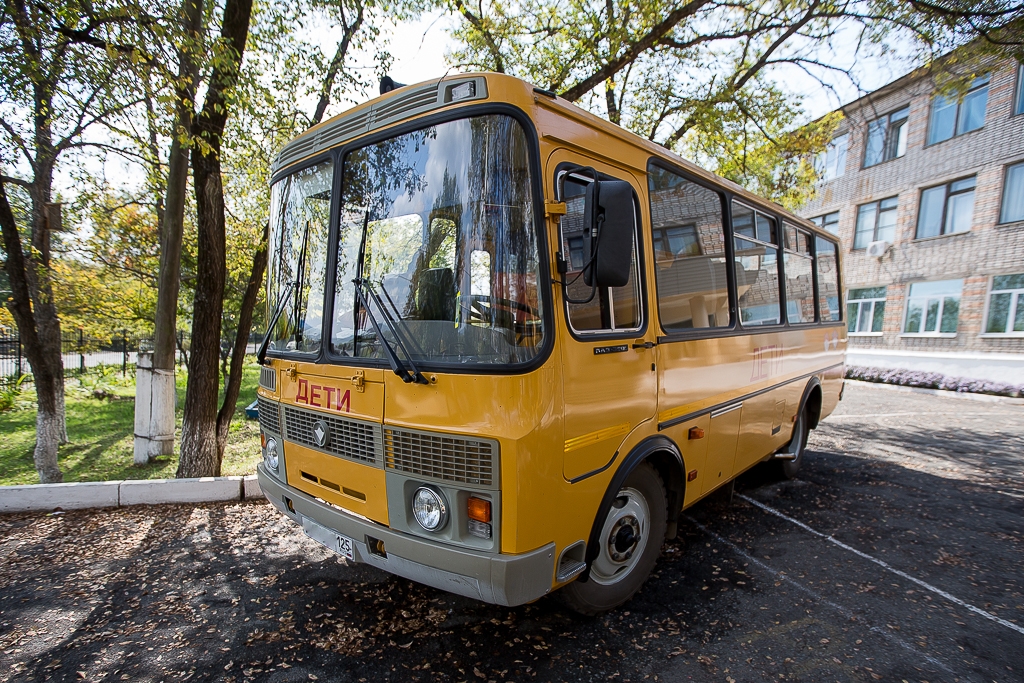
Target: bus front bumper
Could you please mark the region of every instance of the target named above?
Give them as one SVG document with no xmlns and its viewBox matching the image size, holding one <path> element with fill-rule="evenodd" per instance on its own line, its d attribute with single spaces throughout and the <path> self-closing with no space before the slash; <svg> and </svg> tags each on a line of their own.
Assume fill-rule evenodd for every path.
<svg viewBox="0 0 1024 683">
<path fill-rule="evenodd" d="M 531 602 L 550 592 L 554 574 L 554 542 L 527 553 L 516 555 L 494 554 L 462 549 L 393 531 L 387 527 L 349 514 L 282 483 L 260 464 L 257 468 L 258 481 L 264 494 L 279 510 L 301 526 L 307 535 L 329 547 L 334 534 L 339 534 L 352 540 L 354 559 L 402 577 L 453 593 L 504 606 L 513 606 Z M 370 552 L 367 536 L 383 542 L 386 557 Z"/>
</svg>

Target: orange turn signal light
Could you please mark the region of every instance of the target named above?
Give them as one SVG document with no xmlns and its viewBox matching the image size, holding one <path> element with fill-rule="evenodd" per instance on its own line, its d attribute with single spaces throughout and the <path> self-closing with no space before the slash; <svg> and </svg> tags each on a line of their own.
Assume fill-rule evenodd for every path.
<svg viewBox="0 0 1024 683">
<path fill-rule="evenodd" d="M 467 514 L 469 518 L 480 522 L 487 523 L 491 522 L 491 503 L 489 501 L 474 497 L 469 497 L 467 503 Z"/>
<path fill-rule="evenodd" d="M 704 438 L 705 432 L 702 428 L 694 426 L 689 429 L 688 434 L 688 440 L 695 440 Z"/>
<path fill-rule="evenodd" d="M 261 430 L 261 442 L 262 448 L 266 448 L 267 437 L 266 436 Z"/>
</svg>

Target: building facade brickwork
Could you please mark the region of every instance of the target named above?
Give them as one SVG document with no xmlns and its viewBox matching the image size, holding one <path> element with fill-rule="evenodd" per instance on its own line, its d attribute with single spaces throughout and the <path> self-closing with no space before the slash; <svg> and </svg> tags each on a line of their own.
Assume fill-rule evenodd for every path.
<svg viewBox="0 0 1024 683">
<path fill-rule="evenodd" d="M 1021 368 L 1024 373 L 1024 332 L 1013 332 L 1013 311 L 1010 312 L 1009 333 L 986 333 L 987 310 L 994 276 L 1024 273 L 1024 219 L 1001 223 L 1001 210 L 1008 187 L 1008 169 L 1024 161 L 1024 113 L 1016 113 L 1020 108 L 1021 65 L 1013 61 L 994 61 L 988 64 L 987 99 L 982 127 L 928 145 L 929 125 L 936 126 L 933 110 L 938 104 L 934 76 L 921 71 L 904 77 L 842 108 L 845 116 L 836 136 L 847 134 L 846 158 L 836 177 L 821 182 L 815 198 L 799 211 L 808 219 L 839 212 L 838 231 L 843 246 L 846 295 L 852 290 L 885 286 L 885 309 L 880 331 L 858 331 L 856 321 L 850 323 L 850 349 L 913 355 L 940 354 L 1021 354 Z M 964 179 L 967 187 L 974 178 L 973 209 L 968 230 L 938 236 L 917 237 L 924 190 Z M 909 290 L 915 283 L 963 280 L 955 333 L 929 317 L 922 329 L 933 326 L 934 332 L 907 334 Z M 895 197 L 897 201 L 895 228 L 891 242 L 880 257 L 867 254 L 865 239 L 854 249 L 860 206 Z M 909 106 L 903 141 L 886 141 L 889 159 L 865 168 L 865 154 L 872 126 L 876 126 L 875 151 L 881 125 L 871 123 Z M 925 302 L 923 317 L 929 316 L 929 304 Z M 947 200 L 946 213 L 954 211 Z M 1024 182 L 1010 188 L 1016 192 Z"/>
</svg>

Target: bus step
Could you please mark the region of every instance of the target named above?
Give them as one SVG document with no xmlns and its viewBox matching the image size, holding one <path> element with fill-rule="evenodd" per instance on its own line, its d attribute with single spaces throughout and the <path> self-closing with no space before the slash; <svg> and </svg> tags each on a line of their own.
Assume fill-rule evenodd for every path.
<svg viewBox="0 0 1024 683">
<path fill-rule="evenodd" d="M 563 558 L 563 561 L 560 563 L 556 577 L 558 582 L 566 582 L 576 577 L 585 569 L 586 565 L 584 562 L 568 558 Z"/>
</svg>

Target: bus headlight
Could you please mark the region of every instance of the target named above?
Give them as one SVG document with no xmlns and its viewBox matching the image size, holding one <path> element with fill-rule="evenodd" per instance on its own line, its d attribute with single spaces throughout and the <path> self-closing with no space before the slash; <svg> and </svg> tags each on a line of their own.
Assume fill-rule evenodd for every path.
<svg viewBox="0 0 1024 683">
<path fill-rule="evenodd" d="M 276 439 L 272 438 L 268 438 L 266 442 L 266 447 L 264 457 L 266 465 L 271 469 L 276 472 L 279 466 L 279 458 Z"/>
<path fill-rule="evenodd" d="M 412 506 L 413 514 L 418 524 L 427 531 L 438 531 L 444 527 L 448 518 L 448 511 L 446 502 L 442 493 L 432 487 L 421 486 L 414 493 L 412 499 Z"/>
</svg>

